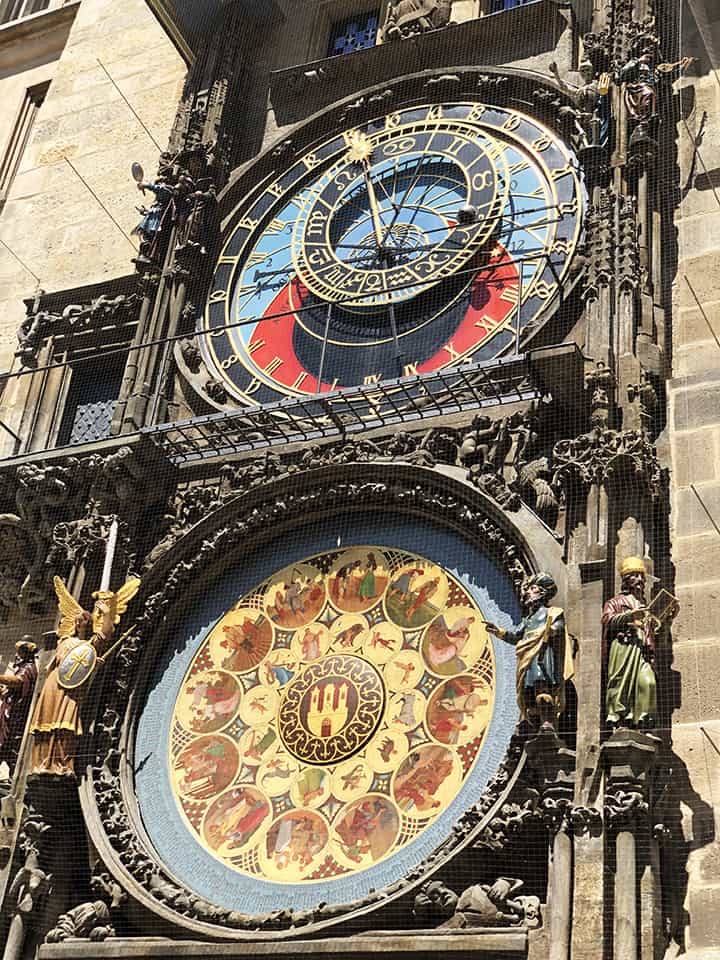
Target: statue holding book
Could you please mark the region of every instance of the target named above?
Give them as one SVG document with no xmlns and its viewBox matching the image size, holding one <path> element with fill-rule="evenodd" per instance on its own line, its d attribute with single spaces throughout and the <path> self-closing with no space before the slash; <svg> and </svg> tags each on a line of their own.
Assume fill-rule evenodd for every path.
<svg viewBox="0 0 720 960">
<path fill-rule="evenodd" d="M 607 725 L 638 728 L 655 726 L 657 710 L 657 682 L 654 663 L 657 636 L 678 612 L 677 600 L 665 590 L 661 590 L 648 605 L 645 595 L 647 572 L 644 560 L 637 557 L 628 557 L 621 563 L 621 592 L 606 602 L 602 613 L 603 651 L 606 673 L 605 708 Z"/>
</svg>

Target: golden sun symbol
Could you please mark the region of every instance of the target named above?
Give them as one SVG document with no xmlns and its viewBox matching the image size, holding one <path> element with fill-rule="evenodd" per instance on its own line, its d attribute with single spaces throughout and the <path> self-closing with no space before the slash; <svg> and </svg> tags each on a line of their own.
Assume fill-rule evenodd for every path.
<svg viewBox="0 0 720 960">
<path fill-rule="evenodd" d="M 348 160 L 353 163 L 364 163 L 371 160 L 373 152 L 373 147 L 367 135 L 360 131 L 352 131 L 346 135 L 345 139 L 349 147 Z"/>
</svg>

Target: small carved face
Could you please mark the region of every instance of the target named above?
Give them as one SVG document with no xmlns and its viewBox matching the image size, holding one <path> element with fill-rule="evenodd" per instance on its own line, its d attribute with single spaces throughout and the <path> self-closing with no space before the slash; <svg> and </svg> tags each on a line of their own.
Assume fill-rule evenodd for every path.
<svg viewBox="0 0 720 960">
<path fill-rule="evenodd" d="M 454 912 L 458 901 L 458 896 L 443 883 L 439 881 L 431 881 L 418 894 L 415 901 L 415 912 L 417 916 L 428 919 L 439 917 L 444 919 L 451 916 Z"/>
<path fill-rule="evenodd" d="M 588 61 L 582 61 L 579 66 L 579 72 L 581 77 L 585 83 L 590 83 L 594 78 L 594 69 L 592 63 Z"/>
<path fill-rule="evenodd" d="M 76 618 L 75 623 L 76 635 L 81 639 L 85 639 L 89 630 L 92 625 L 92 616 L 86 611 L 82 611 Z"/>
<path fill-rule="evenodd" d="M 641 572 L 634 572 L 626 575 L 623 579 L 624 588 L 630 593 L 640 599 L 644 596 L 646 580 L 645 574 Z"/>
<path fill-rule="evenodd" d="M 545 591 L 539 584 L 531 584 L 524 587 L 523 598 L 524 604 L 532 608 L 539 606 L 545 598 Z"/>
</svg>

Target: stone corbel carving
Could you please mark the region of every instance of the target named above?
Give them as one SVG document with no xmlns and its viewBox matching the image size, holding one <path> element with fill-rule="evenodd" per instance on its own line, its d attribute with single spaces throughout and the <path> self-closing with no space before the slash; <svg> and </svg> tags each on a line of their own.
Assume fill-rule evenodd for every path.
<svg viewBox="0 0 720 960">
<path fill-rule="evenodd" d="M 541 925 L 540 900 L 534 896 L 517 896 L 524 885 L 522 880 L 500 877 L 492 884 L 477 884 L 466 889 L 458 896 L 441 881 L 435 880 L 425 884 L 415 898 L 414 914 L 420 922 L 435 923 L 441 920 L 440 929 L 504 927 L 523 927 L 533 930 Z"/>
<path fill-rule="evenodd" d="M 84 939 L 96 942 L 102 941 L 114 936 L 113 915 L 126 899 L 126 895 L 120 886 L 107 875 L 101 873 L 95 875 L 91 881 L 91 892 L 98 898 L 94 901 L 81 904 L 59 917 L 55 926 L 46 936 L 45 943 L 58 943 L 73 939 Z"/>
<path fill-rule="evenodd" d="M 610 418 L 611 398 L 617 382 L 615 377 L 607 365 L 602 361 L 597 361 L 594 369 L 585 374 L 585 385 L 590 401 L 591 412 L 590 421 L 593 428 L 602 429 L 607 429 L 610 424 Z"/>
<path fill-rule="evenodd" d="M 140 298 L 136 294 L 111 296 L 102 294 L 88 304 L 68 304 L 60 314 L 43 309 L 35 309 L 29 305 L 27 315 L 17 332 L 18 348 L 15 355 L 20 359 L 23 366 L 31 367 L 36 364 L 38 351 L 47 337 L 54 333 L 64 333 L 110 322 L 119 322 L 130 317 L 138 306 Z"/>
<path fill-rule="evenodd" d="M 204 362 L 196 337 L 177 342 L 174 349 L 175 359 L 181 374 L 199 399 L 205 403 L 212 410 L 223 409 L 228 402 L 229 397 L 225 386 L 219 381 L 211 377 L 208 369 Z"/>
<path fill-rule="evenodd" d="M 573 439 L 560 441 L 554 446 L 553 459 L 556 481 L 564 487 L 574 482 L 582 485 L 605 484 L 616 481 L 625 483 L 632 481 L 639 483 L 652 498 L 659 496 L 663 488 L 664 475 L 660 467 L 654 447 L 641 432 L 597 429 Z"/>
</svg>

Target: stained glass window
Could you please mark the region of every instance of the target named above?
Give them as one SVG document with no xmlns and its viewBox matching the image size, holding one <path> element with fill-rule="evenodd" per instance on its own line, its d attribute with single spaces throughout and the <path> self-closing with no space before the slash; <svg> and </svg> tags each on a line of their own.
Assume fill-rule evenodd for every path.
<svg viewBox="0 0 720 960">
<path fill-rule="evenodd" d="M 489 0 L 488 8 L 487 12 L 490 14 L 500 12 L 538 1 L 536 0 Z"/>
<path fill-rule="evenodd" d="M 105 363 L 84 363 L 77 366 L 74 370 L 69 394 L 58 439 L 59 446 L 91 442 L 103 439 L 109 436 L 112 419 L 122 383 L 124 365 L 106 361 Z"/>
<path fill-rule="evenodd" d="M 329 43 L 328 56 L 333 56 L 350 53 L 375 46 L 379 27 L 379 15 L 377 11 L 353 15 L 335 23 L 332 28 Z"/>
</svg>

